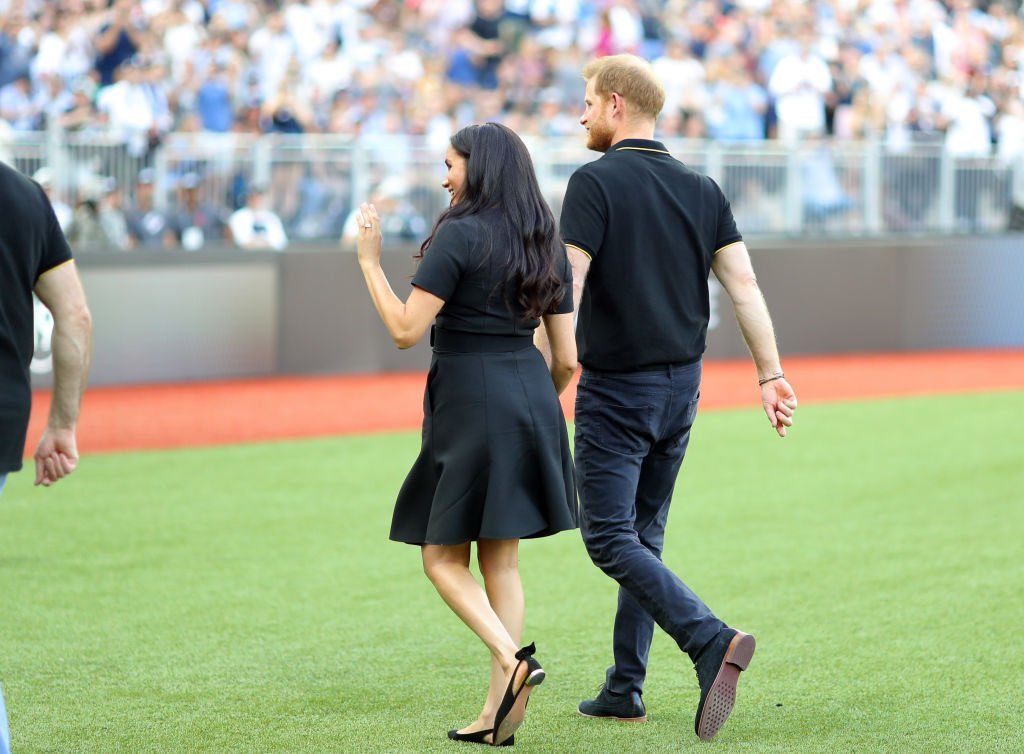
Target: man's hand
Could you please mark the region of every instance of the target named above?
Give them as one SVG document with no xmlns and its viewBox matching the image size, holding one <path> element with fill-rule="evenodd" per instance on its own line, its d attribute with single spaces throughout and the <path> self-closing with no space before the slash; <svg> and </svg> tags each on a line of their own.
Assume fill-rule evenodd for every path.
<svg viewBox="0 0 1024 754">
<path fill-rule="evenodd" d="M 35 485 L 50 486 L 74 471 L 79 459 L 74 429 L 58 429 L 47 427 L 40 440 L 35 454 L 36 474 Z"/>
<path fill-rule="evenodd" d="M 780 437 L 785 437 L 787 433 L 787 427 L 793 426 L 793 415 L 797 405 L 797 399 L 792 388 L 785 379 L 781 377 L 770 381 L 761 386 L 762 400 L 763 407 L 768 418 Z"/>
</svg>

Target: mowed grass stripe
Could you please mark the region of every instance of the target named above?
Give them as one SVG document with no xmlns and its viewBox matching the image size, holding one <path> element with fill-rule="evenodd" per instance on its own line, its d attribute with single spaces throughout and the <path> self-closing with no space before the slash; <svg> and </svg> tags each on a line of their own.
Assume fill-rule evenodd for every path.
<svg viewBox="0 0 1024 754">
<path fill-rule="evenodd" d="M 479 643 L 444 606 L 421 573 L 418 549 L 386 541 L 393 498 L 419 446 L 416 433 L 89 457 L 75 477 L 49 490 L 32 489 L 28 471 L 11 477 L 0 504 L 0 669 L 17 752 L 462 752 L 444 733 L 474 718 L 483 699 L 487 657 Z M 1024 485 L 1024 392 L 803 406 L 791 437 L 778 441 L 756 411 L 713 412 L 699 417 L 673 508 L 665 559 L 725 620 L 757 635 L 760 648 L 742 681 L 737 712 L 712 746 L 725 752 L 1018 751 L 1024 744 L 1020 731 L 1024 563 L 1020 559 Z M 608 663 L 615 588 L 589 561 L 576 532 L 522 545 L 522 569 L 528 600 L 526 641 L 535 640 L 549 674 L 516 741 L 518 752 L 652 752 L 707 749 L 691 732 L 698 688 L 691 668 L 665 634 L 656 634 L 646 692 L 650 722 L 642 727 L 585 720 L 574 715 L 575 703 L 596 691 Z"/>
</svg>

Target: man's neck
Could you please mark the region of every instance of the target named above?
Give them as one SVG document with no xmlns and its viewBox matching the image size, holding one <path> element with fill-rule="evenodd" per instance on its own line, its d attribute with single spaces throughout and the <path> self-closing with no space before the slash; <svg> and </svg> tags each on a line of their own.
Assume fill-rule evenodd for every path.
<svg viewBox="0 0 1024 754">
<path fill-rule="evenodd" d="M 619 142 L 628 139 L 654 140 L 654 123 L 630 124 L 623 124 L 616 130 L 612 139 L 612 147 Z"/>
</svg>

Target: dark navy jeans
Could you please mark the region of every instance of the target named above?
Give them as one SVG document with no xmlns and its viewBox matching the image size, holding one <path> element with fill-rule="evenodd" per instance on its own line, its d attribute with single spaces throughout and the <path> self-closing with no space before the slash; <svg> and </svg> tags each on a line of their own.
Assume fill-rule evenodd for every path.
<svg viewBox="0 0 1024 754">
<path fill-rule="evenodd" d="M 606 687 L 614 693 L 642 692 L 655 622 L 674 639 L 680 648 L 692 657 L 725 626 L 694 592 L 661 561 L 665 529 L 672 495 L 697 411 L 702 364 L 665 367 L 656 371 L 621 373 L 597 372 L 583 368 L 576 397 L 575 459 L 581 506 L 581 530 L 591 560 L 620 585 L 613 641 L 614 665 L 607 670 Z"/>
</svg>

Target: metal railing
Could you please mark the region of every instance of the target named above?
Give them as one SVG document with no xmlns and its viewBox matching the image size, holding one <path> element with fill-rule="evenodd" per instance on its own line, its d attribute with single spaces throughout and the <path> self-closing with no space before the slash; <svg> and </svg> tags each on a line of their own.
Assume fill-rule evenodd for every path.
<svg viewBox="0 0 1024 754">
<path fill-rule="evenodd" d="M 352 210 L 365 198 L 375 199 L 394 220 L 390 231 L 409 240 L 418 239 L 449 200 L 439 185 L 444 176 L 443 148 L 415 136 L 384 135 L 354 138 L 325 135 L 267 135 L 172 133 L 141 156 L 101 132 L 73 133 L 52 132 L 0 133 L 0 157 L 30 176 L 46 166 L 57 197 L 72 205 L 113 177 L 124 192 L 121 201 L 132 204 L 136 177 L 145 166 L 153 170 L 156 208 L 170 210 L 177 207 L 181 178 L 189 173 L 199 177 L 202 200 L 226 215 L 241 205 L 247 188 L 258 182 L 268 188 L 271 207 L 281 216 L 292 239 L 337 238 Z M 747 235 L 782 236 L 875 236 L 897 234 L 999 233 L 1005 231 L 1011 210 L 1012 167 L 995 158 L 956 158 L 937 145 L 919 145 L 896 151 L 879 142 L 810 141 L 790 146 L 772 141 L 751 145 L 730 145 L 706 141 L 682 140 L 666 144 L 678 159 L 717 180 L 731 201 L 740 231 Z M 577 166 L 599 156 L 585 149 L 579 139 L 552 140 L 527 137 L 541 185 L 557 216 L 568 178 Z"/>
</svg>

